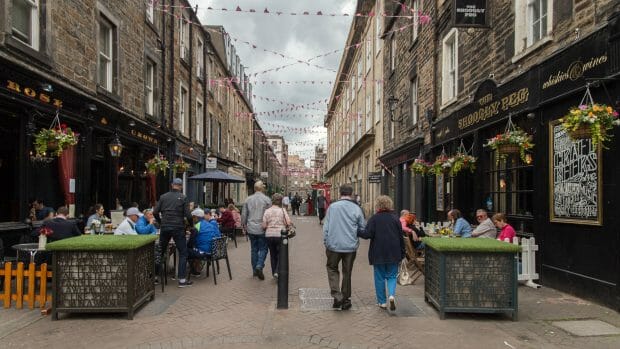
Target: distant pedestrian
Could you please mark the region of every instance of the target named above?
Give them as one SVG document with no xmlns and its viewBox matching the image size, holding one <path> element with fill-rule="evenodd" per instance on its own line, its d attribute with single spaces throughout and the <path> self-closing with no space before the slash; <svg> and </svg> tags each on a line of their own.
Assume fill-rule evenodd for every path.
<svg viewBox="0 0 620 349">
<path fill-rule="evenodd" d="M 309 194 L 308 193 L 306 201 L 307 205 L 307 215 L 309 216 L 314 215 L 314 208 L 312 196 Z"/>
<path fill-rule="evenodd" d="M 317 198 L 317 205 L 319 220 L 320 225 L 324 224 L 323 223 L 323 219 L 325 218 L 325 212 L 327 204 L 326 198 L 324 197 L 323 192 L 319 192 L 319 196 Z"/>
<path fill-rule="evenodd" d="M 405 256 L 405 249 L 401 222 L 393 212 L 393 203 L 389 196 L 382 195 L 375 198 L 375 205 L 376 213 L 368 220 L 365 231 L 358 232 L 358 236 L 365 239 L 370 239 L 370 243 L 368 255 L 370 265 L 373 265 L 374 273 L 374 280 L 376 296 L 378 306 L 384 309 L 387 308 L 386 299 L 386 283 L 387 281 L 388 297 L 390 310 L 395 310 L 396 306 L 395 297 L 398 269 L 398 265 Z"/>
<path fill-rule="evenodd" d="M 178 276 L 178 287 L 182 288 L 193 285 L 193 282 L 186 279 L 187 273 L 186 273 L 188 253 L 185 234 L 185 218 L 189 224 L 193 221 L 189 207 L 189 201 L 186 196 L 182 193 L 183 181 L 179 178 L 175 178 L 172 182 L 170 191 L 160 196 L 160 198 L 153 212 L 156 218 L 161 217 L 160 232 L 160 241 L 161 251 L 167 251 L 169 240 L 174 239 L 176 247 L 179 253 Z"/>
<path fill-rule="evenodd" d="M 323 228 L 324 242 L 326 249 L 327 262 L 326 265 L 331 294 L 334 299 L 333 308 L 340 308 L 343 310 L 347 310 L 351 308 L 351 273 L 359 244 L 357 233 L 365 229 L 364 213 L 351 196 L 354 189 L 349 185 L 342 185 L 340 188 L 340 200 L 331 204 L 327 212 Z M 342 284 L 339 285 L 340 276 L 339 265 L 342 261 Z"/>
<path fill-rule="evenodd" d="M 290 203 L 290 198 L 288 196 L 284 196 L 282 202 L 283 208 L 288 211 Z"/>
<path fill-rule="evenodd" d="M 290 217 L 289 217 L 287 212 L 281 206 L 283 198 L 281 194 L 277 193 L 272 196 L 272 201 L 273 205 L 264 212 L 262 225 L 265 230 L 265 234 L 269 250 L 272 273 L 274 279 L 278 279 L 278 269 L 279 255 L 281 235 L 281 231 L 286 229 L 291 223 Z"/>
<path fill-rule="evenodd" d="M 243 206 L 241 217 L 241 222 L 249 237 L 251 246 L 251 260 L 253 276 L 257 276 L 260 280 L 264 280 L 263 268 L 268 249 L 264 231 L 262 227 L 262 222 L 264 213 L 271 205 L 271 201 L 264 193 L 265 187 L 262 181 L 257 181 L 254 185 L 255 193 L 247 198 Z"/>
</svg>

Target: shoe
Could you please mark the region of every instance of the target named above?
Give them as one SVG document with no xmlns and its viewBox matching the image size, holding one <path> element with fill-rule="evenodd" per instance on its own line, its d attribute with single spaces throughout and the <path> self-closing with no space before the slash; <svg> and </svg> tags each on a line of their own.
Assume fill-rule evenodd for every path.
<svg viewBox="0 0 620 349">
<path fill-rule="evenodd" d="M 255 277 L 259 274 L 257 274 L 257 269 L 254 269 L 253 272 L 253 277 Z"/>
<path fill-rule="evenodd" d="M 342 306 L 342 302 L 334 298 L 333 307 L 334 308 L 340 308 Z"/>
<path fill-rule="evenodd" d="M 199 277 L 201 276 L 201 272 L 197 272 L 194 271 L 190 273 L 192 274 L 190 275 L 194 276 Z"/>
<path fill-rule="evenodd" d="M 385 303 L 381 303 L 383 304 L 377 304 L 380 308 L 385 310 L 386 308 L 387 310 L 387 304 Z"/>
<path fill-rule="evenodd" d="M 256 275 L 260 280 L 264 280 L 264 275 L 262 269 L 257 268 L 255 271 L 256 271 Z"/>
<path fill-rule="evenodd" d="M 191 281 L 187 281 L 187 280 L 184 282 L 180 282 L 178 283 L 178 287 L 181 288 L 189 287 L 193 285 L 193 282 Z"/>
<path fill-rule="evenodd" d="M 352 305 L 351 301 L 348 299 L 342 301 L 341 310 L 347 310 L 351 309 Z"/>
<path fill-rule="evenodd" d="M 273 278 L 277 280 L 279 275 L 277 274 L 279 273 L 274 273 L 273 276 Z"/>
<path fill-rule="evenodd" d="M 390 308 L 388 308 L 392 311 L 394 311 L 396 309 L 395 300 L 394 296 L 389 296 L 389 300 Z"/>
</svg>

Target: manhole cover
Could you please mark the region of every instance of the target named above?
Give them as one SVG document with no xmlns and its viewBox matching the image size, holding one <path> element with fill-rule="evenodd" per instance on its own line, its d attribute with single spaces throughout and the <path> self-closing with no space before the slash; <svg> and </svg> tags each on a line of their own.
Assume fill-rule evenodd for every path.
<svg viewBox="0 0 620 349">
<path fill-rule="evenodd" d="M 558 321 L 552 322 L 552 326 L 553 325 L 562 329 L 576 336 L 593 336 L 616 335 L 620 334 L 620 328 L 614 326 L 608 323 L 598 320 L 574 320 L 572 321 Z"/>
<path fill-rule="evenodd" d="M 300 309 L 303 311 L 313 311 L 317 310 L 321 311 L 330 310 L 339 310 L 333 308 L 333 299 L 331 293 L 329 289 L 307 288 L 299 288 Z M 355 303 L 351 309 L 356 309 Z"/>
<path fill-rule="evenodd" d="M 423 310 L 419 307 L 411 300 L 407 298 L 400 298 L 396 296 L 396 311 L 388 311 L 389 316 L 402 317 L 407 317 L 424 316 L 426 315 Z"/>
</svg>

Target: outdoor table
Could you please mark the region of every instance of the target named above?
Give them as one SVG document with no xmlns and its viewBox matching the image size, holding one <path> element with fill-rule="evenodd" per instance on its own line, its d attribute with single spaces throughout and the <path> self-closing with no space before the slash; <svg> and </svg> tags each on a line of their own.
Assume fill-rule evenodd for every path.
<svg viewBox="0 0 620 349">
<path fill-rule="evenodd" d="M 520 246 L 487 238 L 431 238 L 427 237 L 422 239 L 425 243 L 425 301 L 435 306 L 440 311 L 440 318 L 444 320 L 446 312 L 477 313 L 509 313 L 516 322 L 518 313 L 517 281 L 518 273 L 517 268 Z"/>
<path fill-rule="evenodd" d="M 71 313 L 78 312 L 98 313 L 103 312 L 127 313 L 128 319 L 132 319 L 136 309 L 146 302 L 154 299 L 154 242 L 158 236 L 152 235 L 84 235 L 48 243 L 46 249 L 53 251 L 53 277 L 52 320 L 57 320 L 59 312 Z"/>
<path fill-rule="evenodd" d="M 46 251 L 44 250 L 40 250 L 39 248 L 39 244 L 37 243 L 25 243 L 21 244 L 17 244 L 12 246 L 13 249 L 17 251 L 17 259 L 19 262 L 20 258 L 20 251 L 21 253 L 28 252 L 30 255 L 30 263 L 34 263 L 36 254 L 41 251 Z"/>
</svg>

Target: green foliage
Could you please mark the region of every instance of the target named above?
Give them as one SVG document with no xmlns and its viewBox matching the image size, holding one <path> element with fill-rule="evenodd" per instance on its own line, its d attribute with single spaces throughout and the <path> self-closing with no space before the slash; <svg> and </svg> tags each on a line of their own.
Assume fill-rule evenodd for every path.
<svg viewBox="0 0 620 349">
<path fill-rule="evenodd" d="M 41 129 L 35 136 L 34 144 L 36 155 L 44 157 L 49 155 L 60 156 L 65 149 L 78 143 L 78 135 L 71 130 L 72 129 L 63 124 L 56 128 L 46 129 Z M 48 154 L 48 148 L 51 148 L 51 144 L 55 144 L 56 148 L 55 149 L 51 149 L 52 153 Z"/>
<path fill-rule="evenodd" d="M 586 127 L 590 129 L 592 141 L 593 145 L 601 144 L 608 140 L 612 137 L 608 132 L 615 126 L 620 126 L 620 121 L 618 118 L 618 112 L 609 106 L 596 104 L 582 105 L 570 109 L 568 114 L 560 119 L 565 130 L 571 135 L 571 131 L 574 131 L 581 127 Z"/>
<path fill-rule="evenodd" d="M 534 143 L 532 143 L 532 136 L 528 134 L 520 128 L 515 128 L 514 130 L 510 130 L 504 133 L 499 134 L 492 138 L 488 139 L 486 144 L 484 144 L 484 147 L 487 147 L 497 151 L 500 146 L 505 145 L 515 145 L 519 147 L 519 153 L 521 158 L 525 163 L 526 159 L 526 151 L 530 150 L 534 147 Z M 502 153 L 498 152 L 498 160 L 506 160 L 507 154 Z"/>
<path fill-rule="evenodd" d="M 159 171 L 164 172 L 167 170 L 169 163 L 163 155 L 155 155 L 152 159 L 148 160 L 145 164 L 146 167 L 148 172 L 152 174 L 156 174 Z"/>
</svg>

